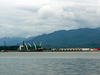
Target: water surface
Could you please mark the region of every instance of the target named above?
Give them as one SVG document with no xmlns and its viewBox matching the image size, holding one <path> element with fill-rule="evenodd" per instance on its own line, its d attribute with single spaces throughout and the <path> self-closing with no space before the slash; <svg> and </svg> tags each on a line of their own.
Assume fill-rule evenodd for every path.
<svg viewBox="0 0 100 75">
<path fill-rule="evenodd" d="M 40 52 L 32 52 L 34 53 L 28 52 L 3 52 L 1 53 L 0 54 L 0 75 L 99 75 L 100 73 L 100 53 L 98 52 L 83 52 L 85 53 L 79 52 L 66 52 L 68 53 L 61 52 L 57 53 L 59 52 L 53 52 L 55 53 L 49 52 L 51 53 L 45 52 L 46 53 Z"/>
</svg>

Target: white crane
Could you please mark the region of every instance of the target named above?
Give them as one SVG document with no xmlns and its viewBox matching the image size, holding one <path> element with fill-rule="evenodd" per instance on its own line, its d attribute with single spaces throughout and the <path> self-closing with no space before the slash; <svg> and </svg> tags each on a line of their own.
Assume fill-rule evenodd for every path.
<svg viewBox="0 0 100 75">
<path fill-rule="evenodd" d="M 26 43 L 25 42 L 24 40 L 23 42 L 26 47 L 27 51 L 29 51 Z"/>
<path fill-rule="evenodd" d="M 42 39 L 41 41 L 39 46 L 41 46 L 42 42 Z"/>
<path fill-rule="evenodd" d="M 32 40 L 35 47 L 36 50 L 36 45 L 33 40 Z"/>
<path fill-rule="evenodd" d="M 30 47 L 32 47 L 28 42 L 27 42 Z"/>
</svg>

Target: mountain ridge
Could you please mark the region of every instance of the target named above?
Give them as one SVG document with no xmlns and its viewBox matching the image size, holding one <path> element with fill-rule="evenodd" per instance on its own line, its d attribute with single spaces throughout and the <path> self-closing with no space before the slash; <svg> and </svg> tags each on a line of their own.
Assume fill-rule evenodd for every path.
<svg viewBox="0 0 100 75">
<path fill-rule="evenodd" d="M 97 40 L 100 40 L 99 38 L 100 36 L 100 31 L 96 29 L 84 28 L 80 28 L 82 29 L 70 30 L 68 31 L 64 30 L 56 31 L 52 33 L 39 36 L 35 37 L 33 40 L 37 43 L 39 43 L 40 40 L 43 40 L 43 45 L 47 45 L 45 44 L 52 45 L 76 45 L 80 44 L 78 45 L 85 44 L 99 44 L 100 42 L 100 41 Z M 28 41 L 28 42 L 32 44 L 31 41 L 32 40 Z"/>
<path fill-rule="evenodd" d="M 7 45 L 18 45 L 22 43 L 23 41 L 27 41 L 32 45 L 33 45 L 32 40 L 34 40 L 34 41 L 38 46 L 41 40 L 43 40 L 42 46 L 43 45 L 76 45 L 91 44 L 100 44 L 100 37 L 99 39 L 100 35 L 100 28 L 90 29 L 92 28 L 79 28 L 81 29 L 66 30 L 61 30 L 52 32 L 54 33 L 44 34 L 34 37 L 24 38 L 17 37 L 13 38 L 8 37 L 0 38 L 0 44 L 1 46 L 4 45 L 4 41 L 5 41 Z"/>
</svg>

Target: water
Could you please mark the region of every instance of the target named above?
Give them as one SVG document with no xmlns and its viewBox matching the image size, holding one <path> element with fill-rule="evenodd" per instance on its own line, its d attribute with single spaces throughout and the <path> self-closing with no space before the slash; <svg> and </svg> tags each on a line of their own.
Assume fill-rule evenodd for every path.
<svg viewBox="0 0 100 75">
<path fill-rule="evenodd" d="M 64 52 L 66 53 L 62 52 L 52 52 L 54 53 L 50 52 L 49 53 L 47 52 L 3 52 L 1 53 L 0 54 L 0 75 L 100 75 L 100 52 Z"/>
</svg>

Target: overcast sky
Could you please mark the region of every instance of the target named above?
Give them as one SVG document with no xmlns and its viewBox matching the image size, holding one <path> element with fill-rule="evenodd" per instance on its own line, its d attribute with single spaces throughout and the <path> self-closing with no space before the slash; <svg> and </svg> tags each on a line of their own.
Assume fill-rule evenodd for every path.
<svg viewBox="0 0 100 75">
<path fill-rule="evenodd" d="M 25 37 L 25 38 L 39 35 L 47 33 L 50 33 L 55 31 L 64 29 L 66 30 L 82 28 L 95 28 L 100 27 L 100 0 L 0 0 L 0 38 L 3 37 Z"/>
</svg>

